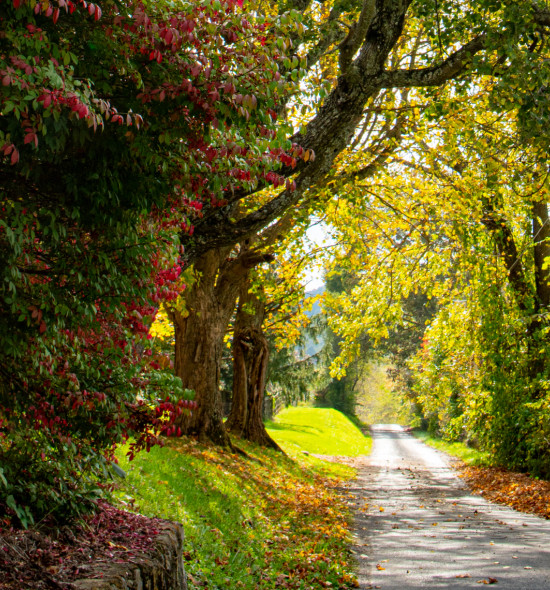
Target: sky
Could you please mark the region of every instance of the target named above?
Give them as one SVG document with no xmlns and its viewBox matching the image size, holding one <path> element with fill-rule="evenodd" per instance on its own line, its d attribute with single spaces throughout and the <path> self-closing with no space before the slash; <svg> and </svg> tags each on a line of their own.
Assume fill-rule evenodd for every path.
<svg viewBox="0 0 550 590">
<path fill-rule="evenodd" d="M 328 227 L 321 221 L 314 221 L 307 231 L 307 237 L 311 245 L 311 249 L 329 246 L 333 241 L 328 232 Z M 307 291 L 312 291 L 325 284 L 322 277 L 322 269 L 319 264 L 312 262 L 307 269 L 305 281 Z"/>
</svg>

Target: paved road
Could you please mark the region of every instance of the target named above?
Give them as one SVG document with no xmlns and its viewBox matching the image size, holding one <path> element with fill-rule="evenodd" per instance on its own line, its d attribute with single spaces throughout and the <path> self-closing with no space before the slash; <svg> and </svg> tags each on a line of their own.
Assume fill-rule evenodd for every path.
<svg viewBox="0 0 550 590">
<path fill-rule="evenodd" d="M 482 588 L 482 584 L 496 584 L 495 589 L 526 590 L 550 590 L 550 521 L 515 511 L 507 507 L 490 503 L 479 496 L 472 496 L 461 479 L 457 477 L 443 454 L 424 445 L 395 425 L 376 425 L 373 429 L 373 450 L 352 489 L 357 510 L 355 550 L 359 564 L 359 581 L 362 589 L 402 590 L 409 589 L 453 589 Z"/>
</svg>

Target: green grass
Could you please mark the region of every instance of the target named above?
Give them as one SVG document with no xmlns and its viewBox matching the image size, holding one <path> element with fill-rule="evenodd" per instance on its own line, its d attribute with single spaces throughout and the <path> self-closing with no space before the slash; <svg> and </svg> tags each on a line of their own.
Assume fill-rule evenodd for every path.
<svg viewBox="0 0 550 590">
<path fill-rule="evenodd" d="M 329 587 L 344 589 L 355 587 L 354 568 L 349 551 L 349 509 L 337 488 L 354 473 L 349 467 L 327 463 L 301 453 L 295 443 L 291 445 L 299 460 L 241 441 L 237 443 L 249 456 L 245 457 L 183 439 L 168 441 L 167 446 L 139 455 L 130 463 L 124 458 L 124 448 L 119 453 L 121 466 L 128 474 L 116 493 L 126 506 L 149 516 L 157 516 L 182 522 L 185 533 L 184 557 L 190 588 L 265 590 L 280 588 L 314 590 Z M 332 424 L 331 439 L 348 438 L 349 424 L 340 418 L 323 419 L 314 411 L 309 417 L 319 416 L 308 436 L 307 450 L 323 449 L 333 454 L 335 443 L 314 445 L 315 432 L 323 433 Z M 346 449 L 360 449 L 359 443 L 348 442 Z M 338 433 L 338 425 L 345 425 L 345 432 Z M 272 433 L 278 434 L 286 431 L 274 429 Z M 306 426 L 299 422 L 296 427 Z"/>
<path fill-rule="evenodd" d="M 365 436 L 353 422 L 338 410 L 324 408 L 290 407 L 278 413 L 275 420 L 266 424 L 267 429 L 270 434 L 286 452 L 292 454 L 302 451 L 318 454 L 348 456 L 353 457 L 369 453 L 371 448 L 371 440 L 369 436 Z"/>
<path fill-rule="evenodd" d="M 468 464 L 475 465 L 486 466 L 491 464 L 489 453 L 480 451 L 470 447 L 462 442 L 449 442 L 437 437 L 433 437 L 427 431 L 413 431 L 414 436 L 430 446 L 446 453 L 463 461 Z"/>
</svg>

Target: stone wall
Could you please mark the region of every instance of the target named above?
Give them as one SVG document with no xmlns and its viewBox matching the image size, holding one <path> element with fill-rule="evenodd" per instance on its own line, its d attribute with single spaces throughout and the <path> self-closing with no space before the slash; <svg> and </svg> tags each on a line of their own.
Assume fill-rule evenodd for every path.
<svg viewBox="0 0 550 590">
<path fill-rule="evenodd" d="M 73 582 L 73 589 L 78 590 L 187 590 L 186 576 L 183 565 L 182 549 L 183 537 L 183 527 L 178 523 L 166 521 L 158 535 L 150 552 L 139 555 L 134 555 L 130 561 L 123 563 L 116 563 L 96 564 L 91 572 L 84 579 Z"/>
</svg>

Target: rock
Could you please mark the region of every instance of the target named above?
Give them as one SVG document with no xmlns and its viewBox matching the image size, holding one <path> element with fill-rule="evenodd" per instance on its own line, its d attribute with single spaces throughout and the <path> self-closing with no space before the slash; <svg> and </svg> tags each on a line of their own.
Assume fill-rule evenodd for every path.
<svg viewBox="0 0 550 590">
<path fill-rule="evenodd" d="M 182 524 L 166 521 L 149 552 L 133 556 L 128 562 L 116 563 L 94 564 L 87 578 L 73 582 L 73 589 L 78 590 L 187 590 L 187 583 L 182 554 L 183 538 L 183 529 Z"/>
</svg>

